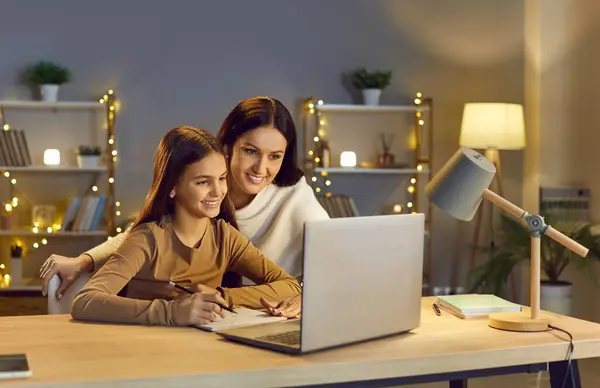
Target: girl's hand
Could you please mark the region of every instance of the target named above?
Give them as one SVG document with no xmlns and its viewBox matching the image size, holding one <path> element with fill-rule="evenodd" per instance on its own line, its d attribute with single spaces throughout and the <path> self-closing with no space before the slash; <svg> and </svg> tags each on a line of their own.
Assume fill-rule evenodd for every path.
<svg viewBox="0 0 600 388">
<path fill-rule="evenodd" d="M 207 324 L 216 320 L 224 317 L 224 312 L 220 305 L 226 305 L 225 300 L 217 293 L 193 293 L 195 294 L 183 296 L 178 302 L 176 312 L 175 323 L 180 326 Z"/>
<path fill-rule="evenodd" d="M 296 296 L 277 301 L 270 301 L 263 297 L 261 297 L 260 301 L 263 307 L 267 308 L 268 312 L 272 315 L 276 316 L 280 316 L 288 318 L 297 318 L 300 316 L 301 312 L 302 301 L 301 294 L 296 295 Z"/>
<path fill-rule="evenodd" d="M 90 256 L 84 255 L 74 258 L 66 257 L 52 254 L 43 264 L 40 269 L 40 277 L 42 280 L 42 293 L 45 297 L 48 292 L 49 282 L 55 274 L 59 276 L 60 280 L 60 284 L 56 291 L 56 298 L 60 299 L 66 290 L 71 286 L 81 273 L 90 272 L 93 266 L 93 262 Z"/>
</svg>

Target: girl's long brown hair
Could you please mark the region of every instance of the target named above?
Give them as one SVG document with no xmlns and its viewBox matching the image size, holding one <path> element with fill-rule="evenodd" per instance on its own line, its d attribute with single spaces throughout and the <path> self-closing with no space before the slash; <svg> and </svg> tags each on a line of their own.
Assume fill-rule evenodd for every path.
<svg viewBox="0 0 600 388">
<path fill-rule="evenodd" d="M 170 130 L 161 140 L 156 152 L 154 162 L 153 183 L 138 216 L 132 225 L 132 230 L 141 224 L 149 222 L 160 222 L 165 215 L 172 215 L 174 211 L 174 201 L 169 194 L 188 165 L 198 162 L 213 152 L 219 153 L 225 157 L 223 149 L 215 137 L 205 130 L 188 126 L 180 126 Z M 233 206 L 228 195 L 224 196 L 217 219 L 222 219 L 237 228 Z"/>
</svg>

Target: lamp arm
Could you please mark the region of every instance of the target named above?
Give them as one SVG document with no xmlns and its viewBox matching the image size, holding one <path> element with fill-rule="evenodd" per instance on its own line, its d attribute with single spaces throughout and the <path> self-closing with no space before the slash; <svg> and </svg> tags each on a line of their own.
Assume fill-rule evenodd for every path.
<svg viewBox="0 0 600 388">
<path fill-rule="evenodd" d="M 527 224 L 532 234 L 539 236 L 543 233 L 568 249 L 581 256 L 584 257 L 588 254 L 589 249 L 578 243 L 549 225 L 545 224 L 543 217 L 536 215 L 531 215 L 524 210 L 502 197 L 488 189 L 483 192 L 483 197 L 501 208 L 518 219 L 524 220 Z"/>
</svg>

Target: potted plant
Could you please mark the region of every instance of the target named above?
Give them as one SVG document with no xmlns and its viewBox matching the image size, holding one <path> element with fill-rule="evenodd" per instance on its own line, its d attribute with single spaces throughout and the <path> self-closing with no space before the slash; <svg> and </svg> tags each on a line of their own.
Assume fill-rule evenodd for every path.
<svg viewBox="0 0 600 388">
<path fill-rule="evenodd" d="M 380 96 L 383 89 L 385 89 L 391 82 L 391 78 L 392 74 L 391 71 L 377 71 L 369 72 L 363 68 L 355 69 L 351 74 L 352 85 L 362 91 L 364 104 L 367 105 L 378 105 Z"/>
<path fill-rule="evenodd" d="M 541 281 L 540 300 L 542 309 L 570 316 L 571 294 L 572 284 L 560 278 L 568 265 L 572 264 L 579 270 L 583 271 L 598 287 L 599 285 L 593 265 L 600 261 L 600 236 L 596 231 L 598 225 L 587 222 L 577 221 L 558 221 L 545 216 L 545 222 L 570 238 L 578 242 L 590 250 L 588 254 L 584 259 L 545 235 L 541 237 L 541 269 L 546 278 Z M 491 251 L 491 257 L 488 261 L 473 269 L 468 276 L 470 292 L 490 293 L 502 296 L 509 277 L 516 265 L 528 261 L 530 257 L 530 237 L 527 228 L 518 220 L 511 216 L 503 214 L 501 218 L 501 236 L 499 245 Z M 480 248 L 489 252 L 491 248 Z"/>
<path fill-rule="evenodd" d="M 80 145 L 77 150 L 77 161 L 80 168 L 94 168 L 98 167 L 101 155 L 101 148 L 97 146 L 90 146 Z"/>
<path fill-rule="evenodd" d="M 60 85 L 69 82 L 71 79 L 71 71 L 67 68 L 60 65 L 54 62 L 42 60 L 28 67 L 25 72 L 25 81 L 29 84 L 40 88 L 40 92 L 42 101 L 49 102 L 56 102 Z"/>
</svg>

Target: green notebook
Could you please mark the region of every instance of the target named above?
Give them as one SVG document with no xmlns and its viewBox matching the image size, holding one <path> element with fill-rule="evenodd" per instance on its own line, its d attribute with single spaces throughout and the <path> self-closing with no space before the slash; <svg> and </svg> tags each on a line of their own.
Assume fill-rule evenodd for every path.
<svg viewBox="0 0 600 388">
<path fill-rule="evenodd" d="M 492 294 L 467 294 L 463 295 L 443 295 L 437 297 L 437 303 L 443 307 L 451 310 L 461 315 L 478 315 L 505 312 L 518 312 L 522 311 L 522 306 L 505 300 Z"/>
</svg>

